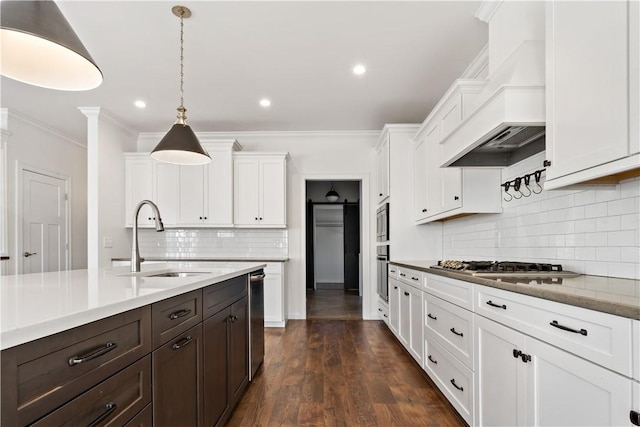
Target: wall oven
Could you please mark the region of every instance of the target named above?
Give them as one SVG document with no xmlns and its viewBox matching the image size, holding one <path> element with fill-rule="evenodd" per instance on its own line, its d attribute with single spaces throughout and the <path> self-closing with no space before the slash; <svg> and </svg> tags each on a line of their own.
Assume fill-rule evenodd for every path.
<svg viewBox="0 0 640 427">
<path fill-rule="evenodd" d="M 381 246 L 377 246 L 377 292 L 381 298 L 388 302 L 388 271 L 389 249 L 389 245 L 385 245 Z"/>
<path fill-rule="evenodd" d="M 377 219 L 376 232 L 376 242 L 384 242 L 389 241 L 389 203 L 384 203 L 376 212 Z"/>
</svg>

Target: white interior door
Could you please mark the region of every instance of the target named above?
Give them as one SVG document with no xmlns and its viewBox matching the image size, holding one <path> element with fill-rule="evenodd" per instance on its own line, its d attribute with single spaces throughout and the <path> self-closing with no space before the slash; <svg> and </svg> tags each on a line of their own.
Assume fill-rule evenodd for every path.
<svg viewBox="0 0 640 427">
<path fill-rule="evenodd" d="M 67 190 L 67 182 L 63 179 L 23 169 L 22 174 L 22 250 L 20 255 L 22 260 L 22 274 L 64 270 L 68 269 L 67 227 L 68 221 L 68 211 L 66 198 Z"/>
</svg>

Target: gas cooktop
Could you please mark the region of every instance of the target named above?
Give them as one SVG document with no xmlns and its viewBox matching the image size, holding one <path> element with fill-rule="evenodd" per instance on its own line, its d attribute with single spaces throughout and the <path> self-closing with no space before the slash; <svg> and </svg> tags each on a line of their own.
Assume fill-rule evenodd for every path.
<svg viewBox="0 0 640 427">
<path fill-rule="evenodd" d="M 515 261 L 466 261 L 445 260 L 437 262 L 439 264 L 430 268 L 448 270 L 479 277 L 497 278 L 504 277 L 531 278 L 543 278 L 547 277 L 560 278 L 567 278 L 576 277 L 581 274 L 563 270 L 562 265 L 558 264 L 538 263 Z"/>
</svg>

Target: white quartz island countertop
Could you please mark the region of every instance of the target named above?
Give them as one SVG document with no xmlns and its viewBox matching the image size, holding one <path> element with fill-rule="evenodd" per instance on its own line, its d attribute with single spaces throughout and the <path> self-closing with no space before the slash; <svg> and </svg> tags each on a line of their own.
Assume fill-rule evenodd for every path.
<svg viewBox="0 0 640 427">
<path fill-rule="evenodd" d="M 141 273 L 130 273 L 128 266 L 109 269 L 76 270 L 9 276 L 0 276 L 0 349 L 5 349 L 149 304 L 264 268 L 266 264 L 257 262 L 250 265 L 220 268 L 179 268 L 170 263 L 161 265 L 143 265 Z M 160 273 L 177 270 L 204 273 L 200 275 L 187 277 L 146 277 L 151 273 Z"/>
</svg>

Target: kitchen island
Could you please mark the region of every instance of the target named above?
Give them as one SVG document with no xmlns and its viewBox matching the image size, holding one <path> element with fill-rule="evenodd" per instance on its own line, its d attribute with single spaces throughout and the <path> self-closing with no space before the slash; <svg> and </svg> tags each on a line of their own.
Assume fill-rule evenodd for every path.
<svg viewBox="0 0 640 427">
<path fill-rule="evenodd" d="M 198 425 L 224 423 L 248 384 L 248 273 L 264 268 L 264 263 L 237 268 L 175 269 L 170 265 L 144 267 L 140 273 L 130 273 L 127 268 L 70 271 L 2 277 L 0 284 L 2 303 L 0 340 L 2 344 L 2 425 L 51 424 L 90 424 L 98 419 L 123 424 L 135 421 L 136 425 L 184 423 Z M 162 277 L 157 274 L 178 273 L 185 277 Z"/>
</svg>

